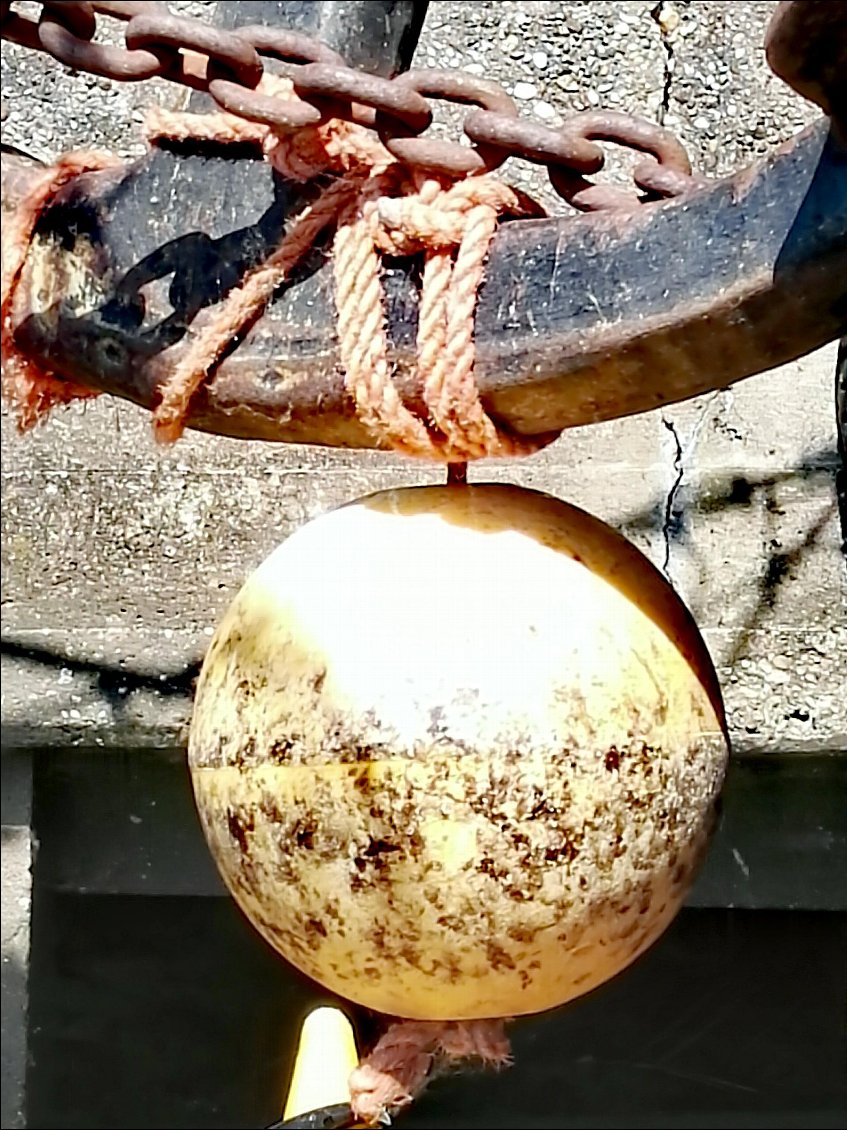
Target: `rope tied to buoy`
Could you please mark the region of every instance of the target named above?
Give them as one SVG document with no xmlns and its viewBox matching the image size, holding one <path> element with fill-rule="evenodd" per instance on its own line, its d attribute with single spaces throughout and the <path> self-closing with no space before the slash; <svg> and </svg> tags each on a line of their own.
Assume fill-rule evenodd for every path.
<svg viewBox="0 0 847 1130">
<path fill-rule="evenodd" d="M 154 109 L 148 116 L 144 133 L 151 144 L 162 140 L 258 144 L 271 164 L 285 179 L 324 185 L 289 226 L 276 250 L 231 290 L 206 323 L 180 351 L 153 415 L 154 434 L 161 443 L 174 443 L 184 431 L 193 397 L 229 350 L 258 319 L 279 288 L 326 232 L 334 230 L 332 252 L 339 347 L 346 387 L 361 422 L 386 445 L 406 455 L 455 466 L 480 458 L 529 455 L 550 443 L 558 433 L 523 438 L 504 429 L 484 409 L 475 380 L 474 316 L 491 240 L 502 218 L 544 214 L 537 204 L 488 173 L 452 178 L 409 168 L 395 158 L 369 130 L 335 118 L 286 134 L 226 112 L 195 114 Z M 38 221 L 54 196 L 75 174 L 100 167 L 91 155 L 71 155 L 58 164 L 23 202 L 15 221 L 13 271 L 3 273 L 4 391 L 18 409 L 21 429 L 31 428 L 56 405 L 97 394 L 26 358 L 14 343 L 13 302 Z M 395 384 L 386 321 L 381 255 L 406 256 L 423 254 L 416 351 L 421 407 L 416 411 L 405 404 Z M 297 100 L 290 79 L 265 74 L 259 87 L 260 93 Z"/>
<path fill-rule="evenodd" d="M 350 1077 L 351 1106 L 354 1116 L 369 1125 L 375 1125 L 408 1106 L 421 1091 L 440 1065 L 450 1066 L 462 1061 L 474 1060 L 485 1066 L 500 1068 L 511 1065 L 511 1051 L 502 1020 L 478 1020 L 460 1022 L 400 1021 L 390 1026 L 373 1049 L 360 1063 Z"/>
</svg>

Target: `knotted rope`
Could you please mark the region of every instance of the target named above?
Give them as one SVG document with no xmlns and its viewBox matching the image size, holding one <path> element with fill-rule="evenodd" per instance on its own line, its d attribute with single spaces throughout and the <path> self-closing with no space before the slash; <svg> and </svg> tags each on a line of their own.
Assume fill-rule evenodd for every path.
<svg viewBox="0 0 847 1130">
<path fill-rule="evenodd" d="M 259 144 L 271 165 L 287 179 L 302 182 L 331 176 L 329 184 L 296 218 L 276 250 L 231 291 L 183 352 L 163 388 L 154 415 L 154 433 L 161 442 L 172 443 L 183 433 L 193 396 L 237 338 L 241 339 L 303 258 L 327 230 L 334 227 L 333 258 L 339 346 L 346 386 L 362 424 L 390 446 L 408 455 L 455 465 L 483 457 L 530 454 L 556 437 L 517 437 L 497 425 L 484 411 L 474 377 L 474 314 L 486 257 L 500 217 L 542 213 L 529 199 L 488 174 L 457 180 L 422 174 L 404 166 L 364 127 L 334 119 L 287 134 L 224 112 L 198 115 L 152 110 L 146 125 L 146 138 Z M 7 356 L 4 389 L 18 406 L 21 429 L 31 427 L 55 405 L 97 393 L 75 383 L 66 382 L 24 357 L 14 346 L 12 319 L 14 296 L 39 217 L 55 193 L 78 172 L 99 167 L 100 155 L 71 155 L 51 169 L 20 209 L 10 271 L 3 272 L 3 346 Z M 404 404 L 394 384 L 385 319 L 380 255 L 424 255 L 417 338 L 417 375 L 427 416 L 422 419 Z M 263 94 L 296 99 L 291 80 L 265 74 L 259 87 Z"/>
</svg>

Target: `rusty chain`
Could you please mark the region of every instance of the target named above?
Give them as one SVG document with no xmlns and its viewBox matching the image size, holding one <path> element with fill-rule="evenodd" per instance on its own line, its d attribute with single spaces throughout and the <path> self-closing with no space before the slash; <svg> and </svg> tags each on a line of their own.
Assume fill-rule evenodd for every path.
<svg viewBox="0 0 847 1130">
<path fill-rule="evenodd" d="M 679 196 L 703 185 L 703 178 L 692 174 L 689 158 L 681 144 L 667 129 L 624 112 L 596 110 L 572 114 L 559 129 L 523 120 L 513 99 L 497 84 L 460 71 L 414 69 L 389 79 L 356 71 L 328 47 L 301 33 L 257 25 L 224 31 L 194 19 L 175 16 L 159 2 L 95 2 L 91 0 L 44 0 L 38 21 L 12 10 L 11 0 L 0 0 L 0 34 L 4 39 L 45 52 L 72 69 L 122 81 L 138 81 L 158 77 L 207 92 L 222 109 L 286 133 L 336 117 L 375 129 L 387 149 L 405 164 L 429 171 L 457 176 L 493 171 L 511 157 L 545 166 L 555 192 L 582 211 L 633 207 L 640 202 Z M 636 192 L 608 184 L 594 184 L 585 178 L 602 170 L 605 158 L 599 142 L 617 145 L 647 155 L 632 169 Z M 465 107 L 462 129 L 468 144 L 424 136 L 433 120 L 432 98 Z M 286 64 L 299 101 L 285 101 L 257 91 L 267 58 Z M 125 22 L 124 46 L 109 45 L 96 39 L 101 15 Z"/>
</svg>

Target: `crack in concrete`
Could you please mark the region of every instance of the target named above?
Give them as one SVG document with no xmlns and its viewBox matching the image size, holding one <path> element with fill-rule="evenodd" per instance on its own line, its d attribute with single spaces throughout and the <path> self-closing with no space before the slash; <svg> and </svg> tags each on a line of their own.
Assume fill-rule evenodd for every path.
<svg viewBox="0 0 847 1130">
<path fill-rule="evenodd" d="M 662 100 L 657 110 L 657 118 L 658 124 L 663 126 L 670 107 L 671 90 L 675 68 L 675 52 L 671 38 L 672 32 L 678 23 L 679 17 L 674 5 L 666 0 L 661 0 L 651 10 L 651 17 L 659 28 L 661 41 L 665 54 L 665 60 L 663 77 Z"/>
<path fill-rule="evenodd" d="M 664 557 L 663 570 L 668 580 L 673 581 L 669 570 L 672 542 L 686 531 L 686 517 L 684 503 L 680 511 L 675 511 L 674 505 L 683 483 L 686 470 L 695 454 L 701 432 L 707 421 L 714 418 L 715 406 L 727 393 L 723 390 L 717 390 L 706 397 L 693 424 L 683 440 L 675 422 L 665 416 L 661 417 L 662 424 L 672 435 L 675 447 L 672 463 L 673 480 L 667 492 L 662 530 L 664 542 Z"/>
<path fill-rule="evenodd" d="M 664 557 L 662 569 L 666 577 L 671 580 L 669 570 L 672 538 L 678 527 L 678 519 L 674 512 L 674 503 L 682 483 L 684 475 L 683 456 L 683 448 L 675 424 L 663 416 L 662 421 L 663 426 L 671 433 L 675 444 L 675 452 L 673 462 L 673 467 L 675 478 L 666 496 L 662 532 L 664 543 Z"/>
<path fill-rule="evenodd" d="M 7 963 L 14 957 L 26 961 L 29 955 L 30 945 L 30 929 L 29 924 L 30 902 L 28 898 L 26 905 L 20 905 L 15 908 L 21 916 L 25 916 L 25 920 L 17 923 L 6 933 L 2 937 L 3 962 Z M 11 908 L 7 908 L 7 914 Z"/>
</svg>

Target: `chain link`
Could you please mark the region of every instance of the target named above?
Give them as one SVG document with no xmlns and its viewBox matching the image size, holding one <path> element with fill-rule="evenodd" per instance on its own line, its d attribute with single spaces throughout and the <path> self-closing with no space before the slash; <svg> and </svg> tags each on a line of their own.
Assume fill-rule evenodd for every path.
<svg viewBox="0 0 847 1130">
<path fill-rule="evenodd" d="M 460 71 L 415 69 L 389 79 L 353 70 L 333 50 L 300 32 L 257 26 L 224 31 L 194 19 L 175 16 L 160 2 L 101 2 L 74 0 L 43 2 L 39 21 L 12 11 L 10 0 L 0 0 L 0 34 L 3 38 L 49 54 L 71 68 L 122 81 L 137 81 L 158 77 L 207 92 L 222 109 L 281 131 L 294 131 L 336 117 L 375 129 L 388 150 L 400 161 L 426 171 L 460 176 L 492 171 L 512 157 L 544 166 L 558 194 L 579 210 L 630 209 L 642 202 L 681 195 L 701 187 L 705 178 L 693 175 L 685 149 L 670 132 L 651 122 L 617 111 L 591 111 L 574 114 L 558 129 L 522 120 L 515 103 L 499 85 Z M 610 143 L 645 155 L 633 169 L 634 190 L 585 180 L 604 166 L 602 143 Z M 468 144 L 425 136 L 433 120 L 432 99 L 465 107 L 462 126 Z M 267 58 L 286 65 L 300 101 L 285 101 L 257 91 Z M 126 23 L 123 48 L 96 41 L 99 16 Z"/>
<path fill-rule="evenodd" d="M 433 172 L 441 172 L 456 176 L 494 171 L 511 155 L 502 148 L 474 144 L 468 147 L 455 142 L 421 137 L 422 130 L 411 130 L 379 111 L 376 116 L 376 128 L 383 143 L 392 155 L 406 164 Z M 420 95 L 443 100 L 457 104 L 475 105 L 487 112 L 495 112 L 511 120 L 518 117 L 517 107 L 509 95 L 497 84 L 460 71 L 428 69 L 414 69 L 399 75 L 390 81 L 401 88 L 414 91 Z"/>
<path fill-rule="evenodd" d="M 306 126 L 319 124 L 326 116 L 321 108 L 306 101 L 294 102 L 263 95 L 238 83 L 210 76 L 209 93 L 222 108 L 246 119 L 268 125 L 281 132 L 295 131 Z M 308 64 L 337 66 L 346 70 L 340 56 L 325 45 L 296 32 L 259 26 L 240 27 L 238 34 L 249 42 L 260 55 L 273 58 L 285 63 L 296 65 L 296 73 L 303 72 Z M 209 76 L 216 72 L 213 66 Z"/>
<path fill-rule="evenodd" d="M 66 3 L 44 0 L 43 7 L 45 15 L 60 23 L 77 36 L 83 39 L 88 40 L 92 38 L 96 29 L 96 18 L 90 2 L 76 2 Z"/>
<path fill-rule="evenodd" d="M 341 61 L 333 65 L 314 64 L 299 68 L 293 76 L 294 88 L 300 97 L 324 106 L 326 115 L 355 122 L 375 127 L 377 112 L 415 132 L 425 130 L 430 124 L 432 115 L 430 105 L 421 94 L 392 80 L 352 70 Z"/>
</svg>

